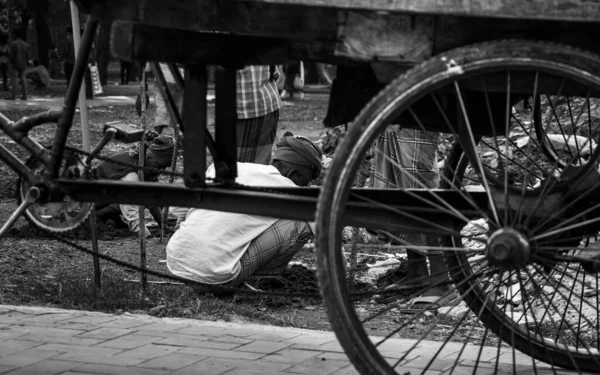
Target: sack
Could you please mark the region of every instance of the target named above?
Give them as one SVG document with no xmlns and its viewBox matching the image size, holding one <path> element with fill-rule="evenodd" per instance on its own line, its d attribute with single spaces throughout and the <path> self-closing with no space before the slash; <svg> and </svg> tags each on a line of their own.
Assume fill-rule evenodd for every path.
<svg viewBox="0 0 600 375">
<path fill-rule="evenodd" d="M 304 87 L 304 70 L 303 63 L 304 62 L 300 61 L 299 74 L 297 74 L 294 78 L 293 85 L 294 89 L 298 90 L 302 90 Z"/>
<path fill-rule="evenodd" d="M 96 64 L 88 64 L 88 65 L 90 72 L 92 84 L 93 92 L 94 95 L 98 95 L 103 94 L 103 89 L 101 84 L 100 81 L 98 70 Z"/>
</svg>

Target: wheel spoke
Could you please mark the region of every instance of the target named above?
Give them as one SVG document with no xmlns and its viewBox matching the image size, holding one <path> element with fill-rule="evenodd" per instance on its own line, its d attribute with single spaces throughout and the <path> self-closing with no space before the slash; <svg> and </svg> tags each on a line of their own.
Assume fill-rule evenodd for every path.
<svg viewBox="0 0 600 375">
<path fill-rule="evenodd" d="M 445 207 L 440 206 L 434 202 L 414 193 L 411 189 L 406 189 L 405 192 L 416 199 L 429 205 L 443 212 L 450 214 L 466 223 L 470 222 L 466 217 L 450 204 L 433 191 L 427 190 L 430 196 L 439 202 Z M 410 177 L 413 182 L 417 184 L 420 188 L 425 189 L 429 189 L 429 187 L 427 186 L 410 172 L 406 170 L 403 166 L 393 160 L 392 158 L 385 154 L 382 154 L 383 157 L 394 165 L 403 174 Z M 379 153 L 378 149 L 375 153 Z"/>
<path fill-rule="evenodd" d="M 549 237 L 574 229 L 596 222 L 600 221 L 600 218 L 596 218 L 592 219 L 586 220 L 580 223 L 575 224 L 551 231 L 549 231 L 543 234 L 537 235 L 531 238 L 532 241 L 537 241 L 541 239 Z"/>
<path fill-rule="evenodd" d="M 500 222 L 496 208 L 493 200 L 491 195 L 491 191 L 485 175 L 481 161 L 477 153 L 477 143 L 475 140 L 467 113 L 464 101 L 462 97 L 461 91 L 457 81 L 454 81 L 454 87 L 458 98 L 468 134 L 468 139 L 470 143 L 470 147 L 471 153 L 476 160 L 477 167 L 484 186 L 495 221 L 496 226 L 500 226 Z"/>
</svg>

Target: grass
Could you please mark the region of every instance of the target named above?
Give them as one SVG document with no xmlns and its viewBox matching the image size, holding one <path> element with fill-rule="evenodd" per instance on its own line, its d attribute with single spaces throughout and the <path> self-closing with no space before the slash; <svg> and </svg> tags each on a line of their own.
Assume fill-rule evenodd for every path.
<svg viewBox="0 0 600 375">
<path fill-rule="evenodd" d="M 61 306 L 62 308 L 113 313 L 140 312 L 159 317 L 168 317 L 191 318 L 218 321 L 242 321 L 281 326 L 306 328 L 310 327 L 296 311 L 303 305 L 289 298 L 272 296 L 246 297 L 237 295 L 224 298 L 220 298 L 211 294 L 198 294 L 191 287 L 174 285 L 151 285 L 145 291 L 139 283 L 125 282 L 121 273 L 104 272 L 101 279 L 102 288 L 95 290 L 92 273 L 78 273 L 59 271 L 51 280 L 38 278 L 30 280 L 33 296 L 45 303 Z"/>
</svg>

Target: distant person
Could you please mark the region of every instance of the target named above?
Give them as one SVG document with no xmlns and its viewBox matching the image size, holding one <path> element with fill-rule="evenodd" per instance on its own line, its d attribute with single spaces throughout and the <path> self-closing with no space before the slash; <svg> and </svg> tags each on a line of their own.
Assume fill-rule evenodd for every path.
<svg viewBox="0 0 600 375">
<path fill-rule="evenodd" d="M 284 88 L 281 94 L 281 99 L 294 99 L 294 95 L 297 94 L 300 100 L 304 100 L 304 90 L 303 92 L 304 84 L 304 67 L 301 61 L 300 62 L 288 65 L 284 67 L 285 79 Z"/>
<path fill-rule="evenodd" d="M 27 100 L 27 82 L 25 76 L 29 54 L 29 45 L 23 40 L 19 29 L 14 29 L 12 33 L 13 39 L 9 46 L 9 58 L 10 70 L 9 68 L 12 84 L 12 93 L 11 100 L 15 100 L 16 98 L 19 82 L 21 82 L 22 90 L 21 100 Z"/>
<path fill-rule="evenodd" d="M 60 77 L 60 72 L 59 53 L 55 45 L 52 44 L 48 52 L 48 71 L 51 79 L 59 79 Z"/>
<path fill-rule="evenodd" d="M 0 34 L 0 74 L 2 78 L 3 86 L 3 91 L 8 91 L 8 75 L 10 66 L 9 62 L 10 58 L 9 46 L 8 41 L 8 36 L 5 34 Z"/>
<path fill-rule="evenodd" d="M 50 86 L 50 75 L 48 71 L 38 60 L 33 60 L 33 67 L 27 70 L 25 75 L 28 81 L 34 85 L 37 89 L 41 89 Z"/>
<path fill-rule="evenodd" d="M 129 80 L 131 76 L 133 63 L 131 61 L 121 60 L 120 61 L 120 84 L 123 85 L 127 85 L 129 84 Z"/>
<path fill-rule="evenodd" d="M 72 28 L 68 27 L 66 30 L 66 42 L 61 52 L 60 57 L 61 61 L 63 65 L 64 73 L 67 82 L 67 86 L 69 86 L 72 73 L 74 68 L 75 62 L 75 52 L 73 39 L 72 34 Z"/>
</svg>

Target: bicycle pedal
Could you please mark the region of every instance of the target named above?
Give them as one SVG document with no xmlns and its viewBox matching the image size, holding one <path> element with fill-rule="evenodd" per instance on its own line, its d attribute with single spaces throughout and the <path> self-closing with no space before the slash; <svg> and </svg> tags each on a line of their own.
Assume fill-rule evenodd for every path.
<svg viewBox="0 0 600 375">
<path fill-rule="evenodd" d="M 121 121 L 113 121 L 104 124 L 103 131 L 105 133 L 108 129 L 112 129 L 116 130 L 115 140 L 125 143 L 132 143 L 141 141 L 145 130 L 139 128 L 132 124 L 127 124 Z"/>
</svg>

